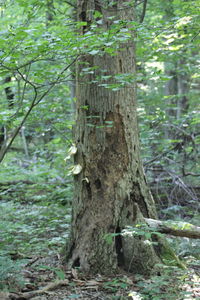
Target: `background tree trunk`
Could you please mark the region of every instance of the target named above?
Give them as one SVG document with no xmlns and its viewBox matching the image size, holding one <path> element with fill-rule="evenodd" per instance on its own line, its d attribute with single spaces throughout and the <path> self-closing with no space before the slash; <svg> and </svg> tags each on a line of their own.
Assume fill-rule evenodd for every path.
<svg viewBox="0 0 200 300">
<path fill-rule="evenodd" d="M 110 273 L 119 266 L 127 270 L 139 273 L 150 273 L 155 265 L 159 261 L 152 246 L 145 243 L 143 238 L 134 238 L 130 244 L 127 238 L 118 235 L 109 242 L 105 239 L 106 234 L 119 234 L 127 226 L 131 226 L 143 220 L 143 216 L 150 218 L 156 218 L 155 204 L 146 183 L 140 158 L 136 105 L 136 95 L 135 83 L 125 85 L 117 91 L 101 86 L 100 83 L 93 83 L 100 75 L 112 76 L 105 84 L 115 83 L 114 75 L 127 73 L 135 75 L 135 55 L 133 39 L 123 44 L 123 50 L 118 51 L 117 55 L 111 56 L 102 51 L 100 55 L 85 55 L 77 65 L 77 122 L 75 136 L 75 142 L 78 150 L 75 156 L 75 165 L 79 165 L 83 168 L 80 174 L 75 175 L 75 197 L 73 206 L 72 229 L 68 252 L 69 266 L 80 266 L 83 271 Z M 103 26 L 105 31 L 112 25 L 109 16 L 115 16 L 115 20 L 132 21 L 134 13 L 131 3 L 120 1 L 104 9 L 104 1 L 94 1 L 79 0 L 78 5 L 78 19 L 85 22 L 89 25 L 92 21 L 93 10 L 98 10 L 103 16 Z M 96 66 L 94 73 L 83 75 L 83 69 Z M 84 27 L 82 35 L 90 28 Z M 110 5 L 112 1 L 108 1 Z"/>
<path fill-rule="evenodd" d="M 13 108 L 14 104 L 14 94 L 11 87 L 7 87 L 6 86 L 5 91 L 6 98 L 8 102 L 8 108 L 11 109 Z M 6 126 L 1 126 L 0 129 L 0 150 L 3 147 L 6 142 L 7 136 L 6 137 L 7 131 Z M 11 81 L 11 76 L 7 76 L 4 81 L 4 83 L 10 83 Z"/>
</svg>

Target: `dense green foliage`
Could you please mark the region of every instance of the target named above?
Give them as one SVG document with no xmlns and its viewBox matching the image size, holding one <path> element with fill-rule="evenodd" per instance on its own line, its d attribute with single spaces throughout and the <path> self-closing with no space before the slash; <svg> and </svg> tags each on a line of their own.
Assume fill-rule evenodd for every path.
<svg viewBox="0 0 200 300">
<path fill-rule="evenodd" d="M 73 197 L 73 187 L 70 171 L 73 162 L 64 159 L 68 156 L 68 150 L 72 143 L 72 130 L 74 122 L 74 108 L 76 100 L 73 91 L 75 67 L 74 63 L 81 54 L 97 55 L 103 51 L 114 56 L 121 43 L 132 38 L 124 26 L 116 20 L 115 25 L 107 32 L 103 32 L 98 26 L 102 16 L 97 12 L 90 32 L 83 36 L 79 36 L 79 28 L 85 24 L 76 22 L 74 2 L 57 0 L 51 1 L 25 0 L 6 0 L 0 2 L 0 78 L 1 82 L 0 95 L 0 159 L 1 163 L 0 174 L 0 225 L 1 236 L 0 255 L 0 290 L 10 274 L 18 273 L 19 263 L 12 263 L 10 256 L 19 254 L 25 257 L 32 252 L 48 254 L 61 248 L 68 233 L 70 203 Z M 115 74 L 113 85 L 106 82 L 109 78 L 102 72 L 102 76 L 96 79 L 99 84 L 115 91 L 137 81 L 138 91 L 138 110 L 142 155 L 147 178 L 156 200 L 160 216 L 164 218 L 184 219 L 198 225 L 200 218 L 198 209 L 200 193 L 199 178 L 200 162 L 199 158 L 200 142 L 200 106 L 199 102 L 200 62 L 199 44 L 200 40 L 200 1 L 183 1 L 179 0 L 161 1 L 149 0 L 144 20 L 140 23 L 143 9 L 143 3 L 135 0 L 137 19 L 129 25 L 134 32 L 137 43 L 137 77 L 133 74 Z M 171 239 L 172 245 L 182 257 L 192 256 L 192 261 L 199 260 L 199 243 L 185 239 Z M 157 296 L 161 291 L 158 287 L 160 283 L 158 278 L 142 285 L 146 299 L 162 299 Z M 86 65 L 84 71 L 92 74 L 93 70 Z M 163 288 L 171 275 L 167 273 Z M 1 262 L 2 257 L 7 257 L 3 261 L 6 267 Z M 169 293 L 174 294 L 173 288 Z M 48 225 L 48 237 L 46 234 Z"/>
</svg>

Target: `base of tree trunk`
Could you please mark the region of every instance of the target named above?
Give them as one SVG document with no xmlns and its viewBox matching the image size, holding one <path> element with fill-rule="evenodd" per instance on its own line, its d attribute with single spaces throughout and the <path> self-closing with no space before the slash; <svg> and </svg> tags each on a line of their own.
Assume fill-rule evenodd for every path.
<svg viewBox="0 0 200 300">
<path fill-rule="evenodd" d="M 145 235 L 134 235 L 134 230 L 127 230 L 125 229 L 122 234 L 122 245 L 124 260 L 124 269 L 129 272 L 137 273 L 145 275 L 150 275 L 157 272 L 159 268 L 157 266 L 161 264 L 161 260 L 158 255 L 154 247 L 153 239 L 147 239 Z M 137 204 L 136 203 L 134 208 L 136 213 L 135 215 L 135 219 L 133 224 L 133 228 L 138 226 L 140 224 L 144 224 L 145 222 L 144 218 Z"/>
<path fill-rule="evenodd" d="M 76 244 L 71 244 L 69 240 L 68 249 L 64 256 L 64 262 L 68 261 L 68 267 L 71 268 L 78 267 L 84 272 L 93 274 L 98 273 L 111 274 L 115 273 L 119 268 L 131 273 L 149 276 L 156 273 L 161 272 L 160 265 L 163 263 L 167 265 L 174 265 L 184 269 L 186 267 L 175 254 L 165 238 L 150 231 L 148 236 L 148 227 L 144 230 L 140 225 L 148 223 L 148 220 L 152 220 L 153 223 L 158 221 L 144 218 L 137 204 L 134 205 L 135 215 L 135 220 L 131 227 L 125 228 L 120 232 L 111 234 L 106 234 L 106 228 L 101 228 L 91 224 L 87 229 L 87 232 L 83 233 L 80 239 L 76 241 Z M 93 244 L 87 242 L 92 239 L 93 240 Z M 135 234 L 134 228 L 139 229 Z M 142 233 L 137 233 L 140 229 Z M 99 242 L 99 247 L 95 245 Z"/>
</svg>

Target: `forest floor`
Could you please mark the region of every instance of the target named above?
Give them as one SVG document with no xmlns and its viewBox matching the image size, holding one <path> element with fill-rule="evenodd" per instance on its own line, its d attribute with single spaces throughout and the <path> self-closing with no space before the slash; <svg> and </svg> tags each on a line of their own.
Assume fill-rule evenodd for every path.
<svg viewBox="0 0 200 300">
<path fill-rule="evenodd" d="M 188 270 L 183 270 L 173 267 L 165 267 L 162 275 L 153 276 L 148 278 L 123 272 L 107 277 L 99 275 L 92 277 L 86 277 L 77 269 L 67 270 L 62 267 L 60 256 L 60 252 L 65 243 L 69 232 L 70 212 L 70 208 L 54 203 L 46 202 L 26 203 L 22 203 L 11 201 L 1 201 L 0 204 L 0 260 L 0 300 L 14 299 L 51 300 L 90 299 L 102 300 L 127 299 L 140 300 L 144 299 L 161 300 L 179 300 L 200 299 L 200 264 L 198 259 L 189 254 L 184 260 L 188 266 Z"/>
<path fill-rule="evenodd" d="M 109 277 L 98 275 L 94 277 L 86 277 L 75 269 L 64 271 L 59 261 L 59 256 L 51 256 L 48 257 L 36 256 L 31 257 L 21 270 L 24 282 L 22 289 L 18 287 L 15 291 L 8 293 L 0 293 L 0 300 L 14 299 L 23 300 L 27 299 L 38 300 L 59 300 L 82 299 L 105 300 L 110 300 L 119 299 L 123 300 L 128 299 L 138 300 L 147 299 L 170 299 L 179 300 L 200 299 L 200 283 L 199 270 L 192 267 L 183 273 L 175 271 L 171 278 L 169 276 L 155 276 L 149 279 L 143 277 L 143 281 L 136 276 L 122 272 Z"/>
</svg>

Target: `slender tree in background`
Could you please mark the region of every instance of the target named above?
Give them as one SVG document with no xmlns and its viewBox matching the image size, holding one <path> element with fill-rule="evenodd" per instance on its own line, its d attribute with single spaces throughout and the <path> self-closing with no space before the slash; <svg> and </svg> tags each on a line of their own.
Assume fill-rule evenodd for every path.
<svg viewBox="0 0 200 300">
<path fill-rule="evenodd" d="M 73 205 L 72 230 L 68 249 L 67 258 L 70 266 L 79 266 L 83 271 L 109 273 L 119 266 L 133 272 L 147 273 L 151 272 L 154 266 L 159 260 L 153 249 L 152 245 L 146 244 L 143 239 L 136 238 L 129 241 L 120 234 L 125 227 L 144 221 L 142 216 L 152 218 L 156 217 L 155 205 L 146 183 L 140 158 L 136 105 L 135 72 L 135 48 L 133 38 L 133 30 L 134 12 L 133 1 L 114 1 L 78 0 L 78 20 L 83 22 L 82 36 L 87 37 L 94 20 L 94 14 L 99 16 L 97 24 L 101 33 L 112 31 L 116 23 L 123 25 L 116 34 L 120 35 L 120 31 L 128 33 L 129 38 L 123 41 L 114 55 L 107 54 L 103 47 L 96 53 L 92 52 L 81 57 L 77 65 L 77 118 L 75 134 L 75 142 L 77 149 L 75 156 L 75 199 Z M 118 76 L 128 76 L 133 79 L 121 84 L 120 88 L 112 89 L 112 85 L 116 85 Z M 108 234 L 114 234 L 115 238 L 108 242 L 105 237 Z M 86 69 L 93 70 L 85 73 Z"/>
<path fill-rule="evenodd" d="M 180 50 L 183 46 L 182 54 L 181 57 L 174 53 L 171 59 L 168 59 L 165 63 L 165 70 L 167 75 L 172 78 L 166 83 L 165 89 L 165 93 L 168 98 L 168 100 L 166 112 L 168 116 L 175 120 L 179 120 L 183 115 L 183 114 L 187 113 L 189 106 L 189 100 L 188 96 L 190 83 L 190 79 L 188 67 L 187 68 L 188 62 L 188 55 L 186 50 L 182 44 L 183 42 L 181 38 L 180 42 L 177 37 L 177 45 L 180 46 Z M 175 16 L 174 12 L 173 1 L 169 1 L 165 6 L 164 13 L 165 11 L 164 19 L 169 20 L 173 19 Z M 172 32 L 172 36 L 185 35 L 187 36 L 187 26 L 184 27 L 176 31 L 178 32 Z M 173 132 L 171 126 L 166 130 L 167 136 L 175 139 L 175 132 Z"/>
<path fill-rule="evenodd" d="M 5 93 L 8 105 L 7 105 L 9 109 L 12 109 L 14 105 L 14 94 L 11 88 L 11 86 L 10 88 L 9 86 L 5 88 Z M 6 141 L 7 136 L 6 135 L 6 127 L 3 125 L 0 129 L 0 149 L 1 149 Z M 4 81 L 5 84 L 11 82 L 11 76 L 7 76 Z"/>
</svg>

